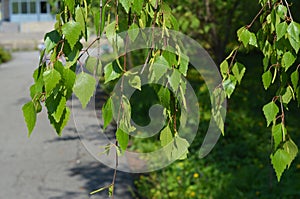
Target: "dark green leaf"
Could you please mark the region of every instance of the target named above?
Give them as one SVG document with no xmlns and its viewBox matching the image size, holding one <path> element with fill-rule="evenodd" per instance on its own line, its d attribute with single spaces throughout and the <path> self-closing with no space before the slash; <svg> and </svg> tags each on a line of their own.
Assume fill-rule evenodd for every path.
<svg viewBox="0 0 300 199">
<path fill-rule="evenodd" d="M 65 97 L 61 97 L 60 101 L 54 113 L 52 113 L 52 115 L 56 122 L 59 122 L 60 121 L 63 114 L 64 110 L 66 106 L 66 99 Z"/>
<path fill-rule="evenodd" d="M 135 13 L 139 15 L 140 15 L 140 14 L 142 10 L 144 1 L 138 0 L 133 0 L 132 8 Z"/>
<path fill-rule="evenodd" d="M 95 90 L 96 82 L 96 80 L 90 75 L 86 73 L 80 73 L 76 78 L 73 90 L 74 90 L 75 95 L 77 96 L 81 103 L 83 108 L 85 108 L 88 103 L 93 95 Z"/>
<path fill-rule="evenodd" d="M 48 117 L 52 126 L 54 127 L 58 135 L 61 136 L 62 132 L 62 131 L 67 124 L 69 120 L 70 114 L 71 113 L 69 108 L 67 107 L 66 106 L 63 112 L 62 116 L 59 122 L 56 122 L 56 121 L 53 116 L 48 114 Z"/>
<path fill-rule="evenodd" d="M 45 49 L 46 49 L 45 53 L 48 54 L 58 43 L 61 39 L 61 37 L 57 30 L 52 30 L 54 31 L 49 32 L 46 34 L 44 39 L 45 43 Z"/>
<path fill-rule="evenodd" d="M 299 73 L 297 69 L 296 71 L 294 71 L 291 75 L 291 81 L 294 89 L 295 91 L 298 85 L 299 77 Z"/>
<path fill-rule="evenodd" d="M 22 109 L 24 118 L 27 126 L 28 132 L 28 136 L 30 136 L 35 126 L 36 122 L 36 112 L 34 104 L 31 100 L 30 102 L 26 103 L 23 107 Z"/>
<path fill-rule="evenodd" d="M 263 109 L 264 114 L 267 121 L 267 125 L 268 127 L 271 123 L 276 117 L 279 112 L 279 108 L 278 107 L 275 103 L 274 101 L 273 101 L 269 103 L 264 106 Z"/>
</svg>

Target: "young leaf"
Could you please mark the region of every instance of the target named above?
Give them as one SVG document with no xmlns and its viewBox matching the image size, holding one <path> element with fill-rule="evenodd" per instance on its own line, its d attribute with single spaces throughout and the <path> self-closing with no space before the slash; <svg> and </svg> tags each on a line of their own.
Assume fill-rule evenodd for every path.
<svg viewBox="0 0 300 199">
<path fill-rule="evenodd" d="M 73 90 L 74 90 L 75 95 L 77 96 L 80 101 L 82 105 L 82 108 L 85 108 L 88 103 L 93 95 L 95 90 L 96 80 L 90 75 L 86 73 L 80 73 L 76 78 Z"/>
<path fill-rule="evenodd" d="M 124 132 L 121 128 L 118 128 L 116 134 L 116 138 L 120 147 L 123 150 L 121 151 L 125 151 L 127 148 L 129 140 L 129 136 L 128 133 Z"/>
<path fill-rule="evenodd" d="M 267 90 L 271 84 L 272 80 L 272 74 L 270 70 L 266 71 L 262 76 L 262 79 L 265 90 Z"/>
<path fill-rule="evenodd" d="M 26 103 L 22 108 L 24 118 L 27 126 L 28 132 L 28 136 L 30 136 L 35 126 L 36 122 L 36 113 L 37 115 L 34 104 L 31 100 L 30 102 Z"/>
<path fill-rule="evenodd" d="M 104 123 L 103 128 L 103 129 L 107 129 L 106 128 L 112 120 L 113 118 L 113 112 L 112 101 L 110 97 L 103 106 L 102 109 L 102 115 Z"/>
<path fill-rule="evenodd" d="M 78 22 L 72 21 L 70 21 L 66 23 L 62 26 L 62 31 L 65 36 L 65 37 L 71 48 L 72 51 L 75 45 L 78 41 L 80 37 L 82 28 L 81 29 L 81 24 Z"/>
<path fill-rule="evenodd" d="M 247 47 L 248 43 L 249 44 L 251 37 L 251 32 L 247 29 L 245 28 L 247 27 L 244 27 L 240 28 L 237 32 L 238 40 L 242 42 L 245 47 Z"/>
<path fill-rule="evenodd" d="M 288 104 L 291 100 L 293 97 L 293 92 L 291 91 L 293 91 L 291 87 L 292 86 L 288 86 L 286 89 L 286 91 L 284 95 L 282 97 L 282 101 L 284 104 Z"/>
<path fill-rule="evenodd" d="M 296 71 L 294 71 L 291 75 L 291 80 L 294 90 L 296 90 L 298 85 L 299 77 L 299 73 L 297 69 Z"/>
<path fill-rule="evenodd" d="M 267 121 L 267 125 L 268 127 L 271 123 L 276 117 L 279 112 L 279 108 L 278 107 L 275 103 L 274 101 L 273 101 L 269 103 L 264 106 L 263 109 L 264 114 Z"/>
<path fill-rule="evenodd" d="M 240 63 L 236 62 L 233 67 L 232 70 L 234 76 L 237 80 L 239 84 L 240 84 L 243 77 L 245 73 L 246 69 L 244 65 Z"/>
<path fill-rule="evenodd" d="M 52 70 L 48 70 L 43 73 L 43 78 L 45 85 L 45 87 L 47 95 L 49 95 L 53 89 L 54 89 L 61 79 L 61 76 L 59 72 L 54 69 L 50 69 Z"/>
<path fill-rule="evenodd" d="M 229 61 L 225 60 L 220 64 L 220 68 L 221 74 L 224 80 L 227 76 L 228 71 L 229 67 L 228 62 Z"/>
<path fill-rule="evenodd" d="M 160 138 L 161 146 L 163 147 L 170 143 L 172 140 L 173 142 L 173 136 L 169 126 L 167 125 L 160 133 Z"/>
<path fill-rule="evenodd" d="M 296 56 L 294 56 L 291 52 L 288 52 L 284 53 L 282 60 L 282 65 L 285 69 L 286 72 L 292 64 L 296 61 Z"/>
</svg>

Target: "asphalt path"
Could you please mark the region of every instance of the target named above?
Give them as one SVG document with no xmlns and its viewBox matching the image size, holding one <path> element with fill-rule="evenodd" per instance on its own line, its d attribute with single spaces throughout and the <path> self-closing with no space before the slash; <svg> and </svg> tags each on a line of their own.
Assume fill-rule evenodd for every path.
<svg viewBox="0 0 300 199">
<path fill-rule="evenodd" d="M 27 131 L 21 109 L 23 104 L 30 100 L 28 90 L 33 81 L 32 74 L 38 63 L 38 52 L 17 52 L 13 54 L 13 60 L 8 63 L 0 65 L 0 170 L 0 199 L 84 199 L 91 198 L 95 199 L 108 198 L 106 190 L 102 193 L 91 196 L 88 194 L 92 191 L 103 186 L 110 184 L 113 176 L 113 170 L 107 167 L 94 159 L 83 146 L 76 132 L 75 125 L 71 118 L 64 132 L 62 137 L 58 137 L 50 125 L 47 119 L 46 113 L 42 112 L 38 117 L 37 125 L 29 139 L 27 136 Z M 131 174 L 119 172 L 117 178 L 116 193 L 115 198 L 125 199 L 132 198 L 131 193 L 132 178 Z"/>
</svg>

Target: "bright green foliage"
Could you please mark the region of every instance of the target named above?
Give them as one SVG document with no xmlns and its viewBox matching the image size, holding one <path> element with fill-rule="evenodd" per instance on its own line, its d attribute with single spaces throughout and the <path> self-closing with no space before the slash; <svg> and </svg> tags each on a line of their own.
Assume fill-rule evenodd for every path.
<svg viewBox="0 0 300 199">
<path fill-rule="evenodd" d="M 69 22 L 63 25 L 62 27 L 62 31 L 66 38 L 71 48 L 71 50 L 73 49 L 75 45 L 78 41 L 80 37 L 82 31 L 81 27 L 81 23 L 80 22 L 70 21 Z"/>
<path fill-rule="evenodd" d="M 104 71 L 105 83 L 107 83 L 120 77 L 121 75 L 121 71 L 115 64 L 111 63 L 107 64 L 104 68 Z"/>
<path fill-rule="evenodd" d="M 73 90 L 74 90 L 75 95 L 77 96 L 81 103 L 83 108 L 85 108 L 93 95 L 96 87 L 96 80 L 90 75 L 86 73 L 80 73 L 76 78 L 76 79 Z"/>
<path fill-rule="evenodd" d="M 173 139 L 173 136 L 169 126 L 167 126 L 161 131 L 160 136 L 160 138 L 161 146 L 165 146 L 170 143 Z"/>
<path fill-rule="evenodd" d="M 48 70 L 43 73 L 43 78 L 45 85 L 45 87 L 47 95 L 50 94 L 50 93 L 56 86 L 59 82 L 61 78 L 61 76 L 59 72 L 54 69 L 50 69 L 52 70 Z"/>
<path fill-rule="evenodd" d="M 116 138 L 120 147 L 123 150 L 121 151 L 125 151 L 127 148 L 128 143 L 129 141 L 129 137 L 128 133 L 124 132 L 122 129 L 118 128 L 116 132 Z"/>
<path fill-rule="evenodd" d="M 27 125 L 28 131 L 28 136 L 30 136 L 34 128 L 36 121 L 36 111 L 34 105 L 34 103 L 33 102 L 29 102 L 25 104 L 22 109 L 23 110 L 23 114 Z"/>
<path fill-rule="evenodd" d="M 268 70 L 262 75 L 262 79 L 265 90 L 267 90 L 271 84 L 272 80 L 272 74 L 270 70 Z"/>
<path fill-rule="evenodd" d="M 109 125 L 113 118 L 113 107 L 111 98 L 109 98 L 103 106 L 102 109 L 102 117 L 104 122 L 103 129 L 107 129 L 105 128 Z"/>
<path fill-rule="evenodd" d="M 279 108 L 278 107 L 275 103 L 275 101 L 274 103 L 273 101 L 269 103 L 264 106 L 263 109 L 264 114 L 267 121 L 267 126 L 269 126 L 273 120 L 274 120 L 279 112 Z"/>
</svg>

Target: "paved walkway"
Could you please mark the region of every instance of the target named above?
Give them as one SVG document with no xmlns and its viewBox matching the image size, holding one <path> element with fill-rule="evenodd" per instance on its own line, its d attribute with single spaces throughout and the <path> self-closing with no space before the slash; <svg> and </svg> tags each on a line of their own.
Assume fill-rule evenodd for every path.
<svg viewBox="0 0 300 199">
<path fill-rule="evenodd" d="M 0 65 L 0 150 L 0 199 L 83 199 L 92 198 L 97 199 L 108 198 L 107 192 L 90 197 L 88 193 L 96 189 L 109 184 L 113 175 L 113 170 L 96 161 L 85 149 L 80 142 L 76 133 L 74 124 L 71 119 L 62 137 L 58 138 L 49 123 L 45 112 L 39 115 L 37 125 L 30 139 L 27 136 L 27 132 L 22 114 L 21 108 L 24 103 L 29 100 L 29 94 L 28 89 L 32 82 L 32 73 L 38 62 L 38 52 L 18 52 L 13 54 L 13 60 L 8 63 Z M 132 183 L 130 174 L 119 172 L 118 174 L 115 199 L 127 199 L 132 198 L 130 194 L 129 187 Z"/>
</svg>

